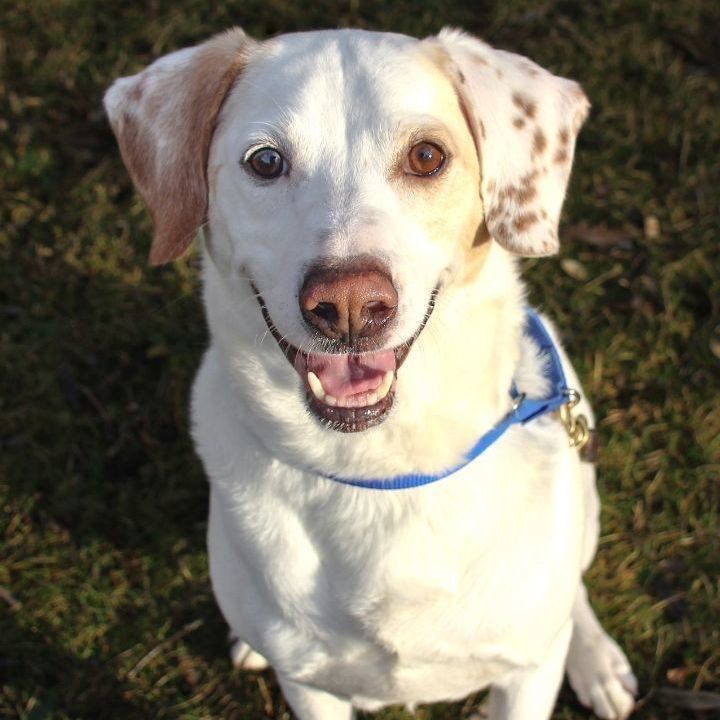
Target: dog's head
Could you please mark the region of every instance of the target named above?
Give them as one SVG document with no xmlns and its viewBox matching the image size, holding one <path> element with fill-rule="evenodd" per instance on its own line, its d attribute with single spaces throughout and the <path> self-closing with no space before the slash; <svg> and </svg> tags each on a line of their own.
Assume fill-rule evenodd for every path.
<svg viewBox="0 0 720 720">
<path fill-rule="evenodd" d="M 548 255 L 558 250 L 557 226 L 573 156 L 575 138 L 589 106 L 578 84 L 552 75 L 523 57 L 496 50 L 457 30 L 421 41 L 398 35 L 351 31 L 300 33 L 258 43 L 234 29 L 199 46 L 168 55 L 135 76 L 118 80 L 107 93 L 105 104 L 130 173 L 149 206 L 156 226 L 150 261 L 161 264 L 181 256 L 204 226 L 208 253 L 206 295 L 214 337 L 266 391 L 291 390 L 311 411 L 312 432 L 367 430 L 385 420 L 402 388 L 400 369 L 431 319 L 436 304 L 445 303 L 444 325 L 449 333 L 484 292 L 501 296 L 514 276 L 496 263 L 482 290 L 470 289 L 494 255 Z M 251 361 L 261 328 L 272 335 L 271 360 Z M 424 388 L 418 370 L 410 393 L 433 395 L 431 385 L 443 379 L 427 376 Z M 426 375 L 453 364 L 438 361 L 423 369 Z M 266 370 L 281 356 L 284 369 Z M 436 347 L 436 355 L 458 350 Z M 245 332 L 244 346 L 232 345 Z"/>
</svg>

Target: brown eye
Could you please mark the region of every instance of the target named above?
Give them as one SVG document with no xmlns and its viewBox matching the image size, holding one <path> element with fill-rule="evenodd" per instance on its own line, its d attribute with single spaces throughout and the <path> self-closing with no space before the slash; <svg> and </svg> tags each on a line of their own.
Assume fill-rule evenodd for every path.
<svg viewBox="0 0 720 720">
<path fill-rule="evenodd" d="M 265 147 L 257 150 L 248 158 L 247 163 L 255 174 L 262 179 L 273 179 L 279 177 L 283 172 L 285 168 L 285 161 L 282 155 L 275 149 Z"/>
<path fill-rule="evenodd" d="M 443 150 L 438 146 L 428 142 L 419 142 L 410 149 L 407 159 L 407 164 L 406 171 L 412 174 L 423 176 L 431 175 L 439 171 L 444 166 L 445 156 Z"/>
</svg>

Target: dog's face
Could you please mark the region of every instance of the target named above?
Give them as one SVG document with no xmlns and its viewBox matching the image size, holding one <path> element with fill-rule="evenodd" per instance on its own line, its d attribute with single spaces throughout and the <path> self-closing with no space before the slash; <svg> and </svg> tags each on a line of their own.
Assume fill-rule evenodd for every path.
<svg viewBox="0 0 720 720">
<path fill-rule="evenodd" d="M 555 77 L 525 59 L 492 48 L 454 31 L 423 41 L 397 35 L 348 31 L 295 34 L 257 43 L 234 31 L 200 46 L 165 57 L 139 75 L 116 82 L 105 100 L 128 167 L 152 209 L 156 230 L 152 261 L 165 262 L 183 253 L 204 221 L 213 278 L 205 294 L 216 339 L 230 348 L 236 338 L 244 336 L 245 347 L 228 350 L 247 375 L 255 373 L 261 392 L 290 393 L 281 400 L 301 422 L 300 432 L 365 432 L 391 417 L 396 398 L 424 392 L 432 398 L 431 384 L 443 385 L 442 369 L 460 369 L 438 359 L 418 364 L 408 390 L 403 390 L 404 364 L 420 341 L 436 305 L 445 304 L 444 332 L 475 332 L 458 326 L 452 313 L 472 316 L 471 306 L 486 292 L 502 293 L 498 278 L 479 279 L 487 258 L 494 252 L 540 255 L 556 251 L 558 218 L 571 165 L 575 136 L 588 108 L 579 86 Z M 273 358 L 256 362 L 247 338 L 257 339 L 260 328 L 274 338 Z M 481 366 L 482 347 L 471 349 Z M 295 412 L 300 401 L 311 415 Z"/>
<path fill-rule="evenodd" d="M 433 309 L 435 293 L 466 261 L 482 218 L 479 165 L 473 139 L 454 88 L 420 43 L 400 36 L 317 34 L 282 38 L 257 53 L 223 107 L 209 161 L 211 229 L 233 242 L 230 252 L 236 276 L 249 278 L 258 292 L 266 322 L 304 383 L 310 411 L 330 429 L 359 432 L 386 419 L 392 406 L 403 362 Z"/>
</svg>

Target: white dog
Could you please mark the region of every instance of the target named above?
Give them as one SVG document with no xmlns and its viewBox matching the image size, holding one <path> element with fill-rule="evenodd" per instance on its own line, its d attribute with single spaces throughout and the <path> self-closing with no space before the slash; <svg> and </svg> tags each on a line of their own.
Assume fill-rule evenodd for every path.
<svg viewBox="0 0 720 720">
<path fill-rule="evenodd" d="M 211 341 L 193 390 L 194 439 L 210 480 L 209 560 L 214 593 L 236 640 L 233 655 L 237 665 L 255 670 L 272 664 L 289 704 L 301 720 L 344 720 L 363 709 L 455 699 L 490 685 L 489 717 L 516 720 L 549 718 L 565 668 L 580 700 L 602 718 L 623 718 L 631 712 L 636 683 L 623 652 L 602 630 L 588 603 L 581 576 L 596 551 L 599 515 L 593 468 L 577 452 L 587 428 L 569 409 L 579 380 L 537 316 L 527 310 L 514 256 L 541 256 L 558 251 L 557 227 L 578 132 L 589 108 L 580 86 L 452 29 L 421 41 L 400 35 L 353 31 L 308 32 L 256 42 L 237 29 L 192 48 L 169 54 L 136 75 L 116 81 L 104 100 L 125 161 L 152 213 L 156 229 L 150 260 L 162 264 L 180 256 L 203 230 L 204 291 Z M 584 402 L 576 409 L 593 422 Z"/>
</svg>

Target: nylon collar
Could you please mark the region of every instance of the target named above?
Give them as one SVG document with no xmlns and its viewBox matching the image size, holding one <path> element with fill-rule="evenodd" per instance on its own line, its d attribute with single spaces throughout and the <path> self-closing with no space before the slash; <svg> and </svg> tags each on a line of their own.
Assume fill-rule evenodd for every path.
<svg viewBox="0 0 720 720">
<path fill-rule="evenodd" d="M 481 436 L 459 464 L 445 471 L 435 474 L 409 474 L 386 478 L 353 478 L 336 475 L 322 474 L 326 478 L 343 484 L 361 488 L 379 490 L 400 490 L 414 488 L 439 481 L 459 471 L 478 457 L 505 433 L 514 424 L 525 424 L 537 418 L 557 410 L 567 403 L 570 394 L 557 349 L 537 312 L 531 308 L 527 308 L 525 319 L 525 334 L 531 338 L 539 348 L 542 357 L 546 359 L 545 374 L 550 388 L 546 397 L 536 398 L 528 397 L 518 389 L 514 380 L 511 386 L 510 395 L 513 401 L 513 406 L 510 412 L 485 434 Z"/>
</svg>

